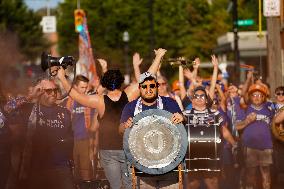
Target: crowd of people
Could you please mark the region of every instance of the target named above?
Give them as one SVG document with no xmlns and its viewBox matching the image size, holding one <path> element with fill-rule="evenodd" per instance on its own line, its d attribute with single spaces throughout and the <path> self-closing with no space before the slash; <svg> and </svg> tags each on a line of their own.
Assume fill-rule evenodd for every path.
<svg viewBox="0 0 284 189">
<path fill-rule="evenodd" d="M 123 135 L 125 131 L 133 126 L 133 119 L 137 114 L 150 109 L 162 109 L 172 113 L 171 122 L 176 125 L 182 123 L 189 133 L 191 123 L 202 125 L 213 122 L 217 127 L 221 140 L 220 161 L 217 173 L 209 170 L 192 171 L 186 165 L 194 166 L 194 161 L 186 162 L 189 157 L 185 157 L 184 165 L 183 188 L 196 189 L 201 188 L 216 189 L 220 188 L 247 189 L 269 189 L 277 185 L 279 173 L 284 173 L 282 162 L 284 158 L 284 143 L 272 133 L 272 127 L 276 127 L 281 136 L 284 132 L 282 124 L 284 120 L 284 86 L 277 87 L 274 93 L 269 89 L 269 85 L 254 77 L 252 69 L 248 71 L 246 81 L 241 85 L 228 84 L 227 78 L 220 78 L 217 56 L 212 55 L 211 59 L 213 72 L 209 81 L 201 77 L 199 73 L 201 61 L 197 57 L 193 62 L 192 68 L 184 67 L 180 65 L 178 69 L 179 76 L 178 80 L 173 81 L 171 87 L 166 77 L 161 74 L 162 60 L 166 53 L 165 49 L 160 48 L 154 51 L 155 57 L 149 69 L 145 73 L 140 73 L 140 66 L 144 61 L 137 52 L 133 56 L 134 79 L 129 85 L 123 86 L 124 78 L 120 70 L 109 69 L 106 61 L 102 59 L 97 59 L 103 71 L 99 86 L 94 89 L 86 76 L 82 75 L 77 75 L 72 83 L 66 79 L 65 70 L 61 67 L 56 68 L 57 75 L 51 78 L 47 77 L 40 78 L 27 92 L 27 96 L 7 99 L 4 91 L 0 89 L 0 188 L 7 189 L 73 189 L 93 189 L 98 188 L 96 170 L 101 166 L 111 189 L 134 188 L 129 164 L 123 148 Z M 137 179 L 137 188 L 180 188 L 177 172 L 170 172 L 162 175 L 148 175 Z M 68 91 L 68 97 L 60 99 L 62 90 Z M 203 149 L 193 148 L 198 151 Z"/>
</svg>

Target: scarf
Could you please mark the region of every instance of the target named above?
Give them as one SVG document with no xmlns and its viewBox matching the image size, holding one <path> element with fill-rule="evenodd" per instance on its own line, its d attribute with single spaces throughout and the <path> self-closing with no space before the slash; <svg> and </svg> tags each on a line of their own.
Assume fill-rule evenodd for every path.
<svg viewBox="0 0 284 189">
<path fill-rule="evenodd" d="M 140 97 L 137 101 L 135 108 L 134 115 L 134 116 L 142 112 L 143 111 L 142 108 L 142 98 Z M 163 104 L 161 96 L 158 96 L 157 101 L 157 109 L 163 109 Z"/>
</svg>

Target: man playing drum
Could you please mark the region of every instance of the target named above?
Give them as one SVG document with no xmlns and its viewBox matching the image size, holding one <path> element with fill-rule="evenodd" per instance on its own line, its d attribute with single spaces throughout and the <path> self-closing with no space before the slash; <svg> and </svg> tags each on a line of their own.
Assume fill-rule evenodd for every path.
<svg viewBox="0 0 284 189">
<path fill-rule="evenodd" d="M 198 127 L 198 122 L 207 122 L 201 124 L 207 124 L 207 126 L 212 127 L 211 124 L 216 124 L 218 129 L 217 132 L 220 131 L 222 135 L 228 142 L 234 146 L 236 146 L 236 143 L 233 138 L 231 134 L 227 128 L 220 113 L 216 110 L 212 110 L 209 104 L 209 98 L 205 89 L 203 86 L 198 86 L 193 90 L 192 103 L 192 110 L 188 110 L 183 113 L 187 116 L 188 122 L 194 124 L 188 126 Z M 201 179 L 203 179 L 208 189 L 219 189 L 218 182 L 218 175 L 215 174 L 215 171 L 211 171 L 209 167 L 205 169 L 193 170 L 189 171 L 188 177 L 187 188 L 194 189 L 199 189 Z M 201 147 L 198 147 L 197 151 L 206 151 L 206 149 L 203 149 L 206 142 L 204 142 Z M 200 135 L 206 136 L 206 130 L 200 131 L 205 133 Z M 197 153 L 190 149 L 189 153 Z M 208 122 L 210 118 L 213 118 L 210 123 Z M 194 144 L 189 144 L 190 148 Z M 202 161 L 203 161 L 204 157 L 201 157 Z M 194 164 L 193 160 L 190 164 Z M 205 129 L 206 126 L 202 127 Z M 210 146 L 209 142 L 208 143 Z M 196 165 L 191 165 L 194 166 Z"/>
</svg>

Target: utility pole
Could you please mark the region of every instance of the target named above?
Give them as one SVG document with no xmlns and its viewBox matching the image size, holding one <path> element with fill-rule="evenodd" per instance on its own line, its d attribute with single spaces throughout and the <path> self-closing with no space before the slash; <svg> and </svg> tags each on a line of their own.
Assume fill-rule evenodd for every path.
<svg viewBox="0 0 284 189">
<path fill-rule="evenodd" d="M 238 7 L 237 0 L 232 0 L 233 6 L 232 14 L 233 18 L 233 24 L 234 42 L 234 58 L 235 68 L 234 79 L 233 79 L 238 85 L 240 81 L 240 58 L 238 42 L 239 37 L 238 36 Z"/>
<path fill-rule="evenodd" d="M 272 7 L 272 8 L 266 5 L 270 5 L 268 1 L 264 1 L 264 14 L 267 18 L 267 44 L 268 54 L 267 58 L 268 76 L 268 82 L 271 86 L 271 91 L 274 91 L 276 87 L 283 85 L 283 78 L 281 56 L 281 36 L 280 15 L 280 8 L 276 6 L 277 7 Z M 277 11 L 274 10 L 279 10 L 279 12 Z M 277 2 L 277 0 L 273 1 Z"/>
<path fill-rule="evenodd" d="M 280 18 L 278 17 L 267 17 L 267 38 L 268 58 L 268 82 L 271 86 L 271 90 L 274 91 L 274 89 L 278 86 L 283 85 L 282 63 L 281 60 L 281 43 L 280 30 L 281 32 L 280 23 Z"/>
<path fill-rule="evenodd" d="M 80 9 L 80 0 L 77 0 L 77 9 Z"/>
<path fill-rule="evenodd" d="M 129 78 L 127 79 L 130 79 L 130 71 L 129 67 L 130 69 L 129 62 L 129 41 L 130 39 L 128 31 L 124 31 L 123 33 L 123 37 L 122 39 L 124 43 L 124 53 L 125 69 L 126 74 Z M 128 82 L 127 84 L 129 84 Z"/>
</svg>

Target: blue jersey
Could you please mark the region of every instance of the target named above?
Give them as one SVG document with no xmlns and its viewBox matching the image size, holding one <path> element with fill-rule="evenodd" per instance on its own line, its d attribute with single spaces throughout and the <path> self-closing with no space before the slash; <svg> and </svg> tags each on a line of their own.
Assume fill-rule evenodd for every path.
<svg viewBox="0 0 284 189">
<path fill-rule="evenodd" d="M 182 113 L 176 101 L 169 97 L 163 97 L 161 96 L 162 101 L 163 105 L 163 109 L 168 111 L 172 113 Z M 129 117 L 134 117 L 134 113 L 135 109 L 138 99 L 134 100 L 134 101 L 127 103 L 122 112 L 121 119 L 120 118 L 120 123 L 123 123 L 127 121 Z M 143 104 L 142 105 L 142 111 L 144 111 L 150 109 L 157 109 L 157 105 L 156 103 L 151 106 L 147 106 Z"/>
</svg>

